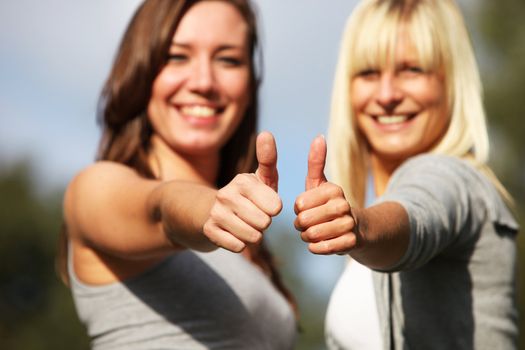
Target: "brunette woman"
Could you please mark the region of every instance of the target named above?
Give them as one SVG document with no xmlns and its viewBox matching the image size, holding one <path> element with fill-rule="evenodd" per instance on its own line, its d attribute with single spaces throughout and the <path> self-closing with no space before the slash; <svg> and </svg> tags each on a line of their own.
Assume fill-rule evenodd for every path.
<svg viewBox="0 0 525 350">
<path fill-rule="evenodd" d="M 64 201 L 66 232 L 63 242 L 67 280 L 71 289 L 79 317 L 86 327 L 94 349 L 292 349 L 296 330 L 292 298 L 283 285 L 263 241 L 263 233 L 282 206 L 277 190 L 276 148 L 272 135 L 264 132 L 256 139 L 258 90 L 256 18 L 248 0 L 145 0 L 138 9 L 126 30 L 101 98 L 100 119 L 103 129 L 97 162 L 80 172 L 68 186 Z"/>
</svg>

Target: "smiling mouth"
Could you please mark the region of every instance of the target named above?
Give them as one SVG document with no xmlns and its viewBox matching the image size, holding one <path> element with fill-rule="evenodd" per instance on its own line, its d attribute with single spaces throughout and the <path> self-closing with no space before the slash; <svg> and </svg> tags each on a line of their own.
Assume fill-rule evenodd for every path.
<svg viewBox="0 0 525 350">
<path fill-rule="evenodd" d="M 216 116 L 222 112 L 224 108 L 215 108 L 207 106 L 199 105 L 195 105 L 191 106 L 184 106 L 180 108 L 180 112 L 184 115 L 189 117 L 198 118 L 210 118 Z"/>
<path fill-rule="evenodd" d="M 401 124 L 409 120 L 413 119 L 416 115 L 417 114 L 408 114 L 404 115 L 384 115 L 372 116 L 372 118 L 380 124 L 383 125 L 390 125 Z"/>
</svg>

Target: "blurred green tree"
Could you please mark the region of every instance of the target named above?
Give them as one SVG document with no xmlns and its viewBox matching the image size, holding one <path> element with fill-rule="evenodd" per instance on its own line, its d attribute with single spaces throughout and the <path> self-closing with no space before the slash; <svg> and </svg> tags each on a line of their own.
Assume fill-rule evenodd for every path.
<svg viewBox="0 0 525 350">
<path fill-rule="evenodd" d="M 61 220 L 61 194 L 39 194 L 33 184 L 31 177 L 32 171 L 28 161 L 22 161 L 9 168 L 0 168 L 0 350 L 52 350 L 64 348 L 73 349 L 88 349 L 86 335 L 75 314 L 73 303 L 68 290 L 57 278 L 54 269 L 57 236 Z"/>
<path fill-rule="evenodd" d="M 326 349 L 324 338 L 324 318 L 329 296 L 329 294 L 320 292 L 320 288 L 313 287 L 301 267 L 307 257 L 305 256 L 310 254 L 292 225 L 293 217 L 285 221 L 289 224 L 273 224 L 267 235 L 270 247 L 286 285 L 292 292 L 297 301 L 299 316 L 299 330 L 296 349 L 305 350 L 317 350 Z M 334 259 L 334 257 L 316 257 L 320 258 Z"/>
<path fill-rule="evenodd" d="M 503 0 L 499 1 L 485 0 L 479 5 L 477 15 L 467 17 L 475 32 L 479 32 L 479 39 L 482 52 L 478 52 L 481 59 L 481 73 L 485 89 L 485 104 L 490 125 L 494 131 L 491 136 L 494 143 L 493 152 L 491 156 L 495 170 L 509 190 L 516 202 L 515 210 L 522 230 L 518 236 L 518 300 L 520 316 L 520 328 L 521 332 L 520 349 L 525 349 L 525 238 L 523 230 L 525 226 L 525 152 L 525 124 L 523 118 L 525 114 L 524 94 L 525 88 L 525 20 L 525 2 L 521 0 Z"/>
</svg>

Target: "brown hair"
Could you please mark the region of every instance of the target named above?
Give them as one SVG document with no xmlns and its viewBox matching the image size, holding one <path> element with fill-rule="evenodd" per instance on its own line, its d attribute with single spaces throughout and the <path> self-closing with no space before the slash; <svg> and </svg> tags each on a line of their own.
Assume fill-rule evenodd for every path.
<svg viewBox="0 0 525 350">
<path fill-rule="evenodd" d="M 181 19 L 191 6 L 202 0 L 145 0 L 137 10 L 131 20 L 124 34 L 111 71 L 100 96 L 98 112 L 98 122 L 103 127 L 96 160 L 108 160 L 124 164 L 133 168 L 146 178 L 156 178 L 147 160 L 152 130 L 147 115 L 147 106 L 150 99 L 153 81 L 166 63 L 168 58 L 167 54 L 175 31 Z M 222 149 L 220 166 L 216 186 L 221 187 L 230 182 L 236 174 L 255 171 L 257 164 L 255 152 L 255 143 L 258 114 L 258 90 L 260 83 L 260 74 L 256 71 L 261 65 L 262 54 L 258 48 L 258 39 L 256 17 L 250 0 L 213 0 L 227 2 L 235 7 L 241 14 L 248 26 L 248 38 L 250 61 L 250 78 L 249 105 L 241 122 L 234 134 Z M 284 285 L 274 263 L 272 256 L 265 245 L 248 245 L 253 262 L 269 275 L 276 288 L 295 306 L 294 298 Z M 60 270 L 64 271 L 65 260 L 63 256 Z M 60 250 L 66 250 L 66 244 L 62 240 Z M 63 279 L 67 279 L 67 274 L 61 273 Z"/>
<path fill-rule="evenodd" d="M 133 17 L 123 38 L 108 79 L 103 89 L 99 103 L 99 122 L 102 126 L 103 133 L 98 152 L 97 159 L 119 162 L 134 168 L 146 177 L 154 177 L 146 159 L 152 130 L 145 111 L 150 98 L 153 81 L 167 61 L 167 53 L 174 33 L 181 19 L 188 9 L 200 0 L 148 0 L 141 5 Z M 231 4 L 237 8 L 248 24 L 248 40 L 251 60 L 250 79 L 250 104 L 240 125 L 232 137 L 221 151 L 221 164 L 216 186 L 223 187 L 238 173 L 252 171 L 256 165 L 254 146 L 255 135 L 258 113 L 258 95 L 259 78 L 255 71 L 255 61 L 258 41 L 255 15 L 248 0 L 220 0 Z"/>
</svg>

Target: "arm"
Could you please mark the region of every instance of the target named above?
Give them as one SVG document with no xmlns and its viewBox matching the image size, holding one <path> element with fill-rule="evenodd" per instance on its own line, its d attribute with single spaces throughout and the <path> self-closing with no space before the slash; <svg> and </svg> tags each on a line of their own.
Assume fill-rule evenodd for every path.
<svg viewBox="0 0 525 350">
<path fill-rule="evenodd" d="M 295 226 L 301 233 L 301 238 L 309 244 L 309 250 L 316 254 L 349 254 L 361 263 L 375 269 L 385 269 L 396 264 L 406 252 L 408 245 L 410 229 L 408 216 L 404 208 L 396 202 L 385 202 L 366 209 L 351 208 L 340 187 L 327 181 L 324 175 L 324 167 L 326 155 L 326 144 L 323 138 L 319 137 L 313 141 L 308 158 L 308 172 L 306 180 L 306 191 L 297 198 L 295 204 L 295 211 L 297 215 Z"/>
<path fill-rule="evenodd" d="M 218 246 L 234 251 L 241 251 L 247 243 L 257 242 L 271 222 L 271 217 L 279 212 L 282 205 L 279 197 L 275 191 L 265 183 L 266 179 L 259 173 L 267 171 L 268 164 L 262 164 L 256 174 L 240 174 L 226 186 L 219 190 L 195 183 L 180 181 L 171 181 L 167 182 L 145 179 L 128 167 L 120 164 L 108 162 L 99 162 L 80 173 L 71 183 L 66 192 L 64 204 L 65 217 L 70 235 L 86 244 L 106 253 L 128 259 L 139 259 L 157 256 L 172 250 L 188 248 L 203 251 L 213 250 Z M 267 148 L 266 143 L 272 142 L 275 162 L 268 166 L 275 167 L 276 152 L 272 135 L 258 138 L 258 147 Z"/>
<path fill-rule="evenodd" d="M 354 216 L 358 246 L 349 254 L 354 258 L 361 263 L 375 269 L 381 270 L 386 269 L 396 264 L 405 254 L 408 247 L 410 232 L 410 226 L 407 212 L 398 202 L 385 202 L 365 209 L 352 209 L 353 218 Z"/>
<path fill-rule="evenodd" d="M 131 169 L 123 165 L 109 162 L 99 162 L 80 173 L 69 185 L 65 195 L 64 210 L 69 233 L 86 244 L 109 254 L 129 259 L 150 258 L 174 249 L 184 248 L 174 240 L 174 230 L 178 227 L 183 234 L 195 233 L 193 248 L 204 250 L 210 248 L 203 236 L 197 234 L 198 228 L 204 221 L 215 197 L 215 190 L 199 184 L 175 181 L 165 183 L 155 180 L 144 179 Z"/>
</svg>

